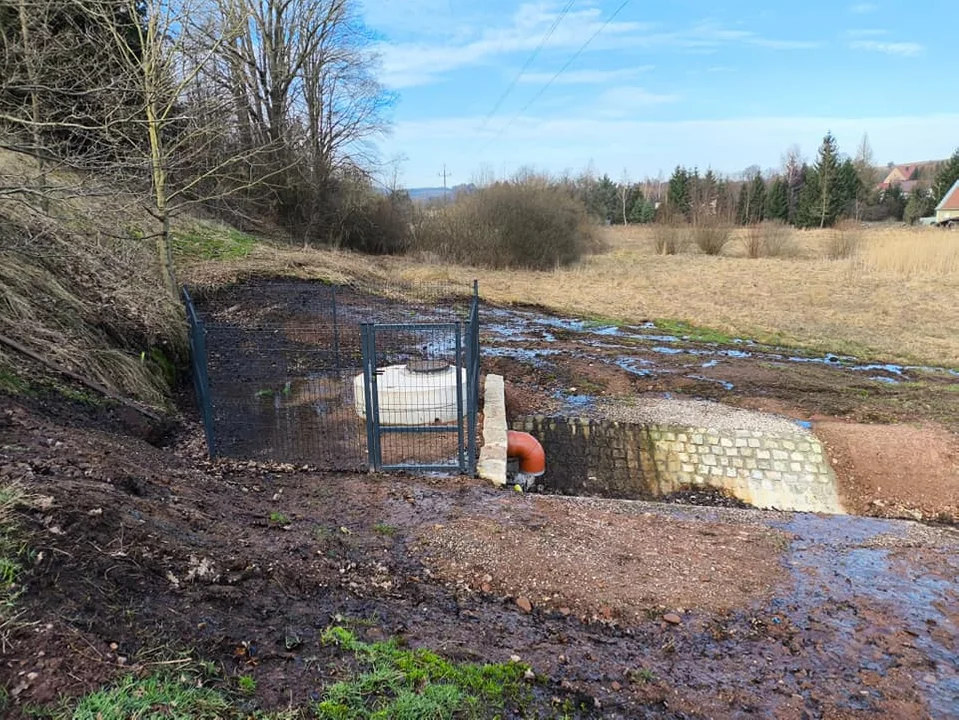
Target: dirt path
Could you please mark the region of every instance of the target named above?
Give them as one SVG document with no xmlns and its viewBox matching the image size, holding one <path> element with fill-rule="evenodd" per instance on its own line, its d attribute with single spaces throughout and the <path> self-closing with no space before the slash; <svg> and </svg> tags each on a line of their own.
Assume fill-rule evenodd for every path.
<svg viewBox="0 0 959 720">
<path fill-rule="evenodd" d="M 901 522 L 534 496 L 500 492 L 463 479 L 427 481 L 383 476 L 319 474 L 282 466 L 203 463 L 198 432 L 166 451 L 98 426 L 98 418 L 58 411 L 57 419 L 5 400 L 0 408 L 0 475 L 21 482 L 34 498 L 23 519 L 37 558 L 27 574 L 23 604 L 28 622 L 0 661 L 0 684 L 9 688 L 14 716 L 25 706 L 84 691 L 132 666 L 146 668 L 186 647 L 222 664 L 229 673 L 252 673 L 258 681 L 253 705 L 266 708 L 306 704 L 330 682 L 335 650 L 320 643 L 319 635 L 334 617 L 362 619 L 368 638 L 395 635 L 457 659 L 504 661 L 516 654 L 544 676 L 541 713 L 548 716 L 552 696 L 585 699 L 598 717 L 724 718 L 751 715 L 782 718 L 947 717 L 959 700 L 959 680 L 953 660 L 959 652 L 959 537 L 955 531 Z"/>
</svg>

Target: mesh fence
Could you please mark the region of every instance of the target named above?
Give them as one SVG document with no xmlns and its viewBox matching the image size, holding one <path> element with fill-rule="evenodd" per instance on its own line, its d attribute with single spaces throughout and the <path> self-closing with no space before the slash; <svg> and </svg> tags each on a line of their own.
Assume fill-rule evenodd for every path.
<svg viewBox="0 0 959 720">
<path fill-rule="evenodd" d="M 365 418 L 362 324 L 373 323 L 397 326 L 419 323 L 446 323 L 443 330 L 410 329 L 378 335 L 376 368 L 429 362 L 455 364 L 456 337 L 448 330 L 458 321 L 464 329 L 470 313 L 472 286 L 451 284 L 410 286 L 394 285 L 369 288 L 295 280 L 253 280 L 194 298 L 199 333 L 205 336 L 207 393 L 212 454 L 229 457 L 288 462 L 340 470 L 366 469 L 370 463 L 368 427 Z M 383 433 L 382 454 L 384 465 L 440 465 L 458 455 L 457 433 L 388 433 Z"/>
</svg>

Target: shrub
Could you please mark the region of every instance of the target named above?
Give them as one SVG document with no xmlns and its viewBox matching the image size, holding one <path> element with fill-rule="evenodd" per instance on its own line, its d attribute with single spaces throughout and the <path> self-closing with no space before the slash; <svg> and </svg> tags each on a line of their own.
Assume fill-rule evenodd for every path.
<svg viewBox="0 0 959 720">
<path fill-rule="evenodd" d="M 702 253 L 708 255 L 720 255 L 732 236 L 732 230 L 730 226 L 721 222 L 712 219 L 693 223 L 691 232 L 693 240 Z"/>
<path fill-rule="evenodd" d="M 776 257 L 794 255 L 796 250 L 792 240 L 791 230 L 786 224 L 778 220 L 772 220 L 748 226 L 744 240 L 746 253 L 749 258 Z"/>
<path fill-rule="evenodd" d="M 455 202 L 447 206 L 427 210 L 414 227 L 413 248 L 418 251 L 437 255 L 447 261 L 463 264 L 499 268 L 507 267 L 543 270 L 573 263 L 587 253 L 599 251 L 602 247 L 588 221 L 585 206 L 561 187 L 535 177 L 515 182 L 501 182 L 457 198 Z"/>
<path fill-rule="evenodd" d="M 858 254 L 862 243 L 862 235 L 861 228 L 855 223 L 851 221 L 843 221 L 835 226 L 830 232 L 826 243 L 825 252 L 826 258 L 834 260 L 850 258 Z"/>
<path fill-rule="evenodd" d="M 683 226 L 678 223 L 665 222 L 663 223 L 656 223 L 653 227 L 653 238 L 654 248 L 657 254 L 664 255 L 673 255 L 678 254 L 684 251 L 688 245 L 689 239 L 688 235 Z"/>
</svg>

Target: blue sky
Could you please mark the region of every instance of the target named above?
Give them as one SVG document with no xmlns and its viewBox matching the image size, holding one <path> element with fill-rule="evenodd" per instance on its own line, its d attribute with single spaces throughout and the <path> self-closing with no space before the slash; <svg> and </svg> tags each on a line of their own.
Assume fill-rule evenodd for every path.
<svg viewBox="0 0 959 720">
<path fill-rule="evenodd" d="M 379 143 L 383 160 L 402 157 L 400 181 L 408 187 L 437 186 L 444 162 L 451 172 L 450 184 L 468 182 L 483 174 L 506 176 L 525 166 L 556 173 L 591 168 L 614 178 L 668 175 L 677 163 L 734 174 L 755 163 L 763 169 L 777 167 L 785 150 L 794 143 L 811 159 L 826 130 L 836 134 L 841 149 L 851 155 L 866 132 L 879 164 L 946 157 L 959 145 L 959 94 L 956 79 L 955 27 L 959 26 L 959 3 L 948 0 L 908 3 L 896 0 L 870 2 L 711 0 L 631 0 L 544 92 L 545 85 L 622 4 L 623 0 L 567 0 L 525 2 L 498 0 L 364 0 L 365 21 L 378 34 L 382 81 L 398 94 L 392 134 Z M 520 72 L 566 5 L 570 8 L 524 73 Z M 515 85 L 497 109 L 496 103 L 515 80 Z"/>
</svg>

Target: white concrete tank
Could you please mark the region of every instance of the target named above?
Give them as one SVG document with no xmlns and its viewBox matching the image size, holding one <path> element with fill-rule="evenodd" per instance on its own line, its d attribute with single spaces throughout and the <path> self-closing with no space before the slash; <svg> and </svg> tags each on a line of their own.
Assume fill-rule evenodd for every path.
<svg viewBox="0 0 959 720">
<path fill-rule="evenodd" d="M 444 362 L 439 363 L 428 361 L 411 363 L 407 365 L 394 365 L 379 369 L 377 377 L 378 399 L 380 422 L 384 425 L 426 425 L 457 422 L 456 368 Z M 363 373 L 354 378 L 353 386 L 355 411 L 362 418 L 366 419 L 366 409 Z M 463 414 L 466 415 L 467 381 L 466 369 L 462 368 L 460 379 L 463 402 Z"/>
</svg>

